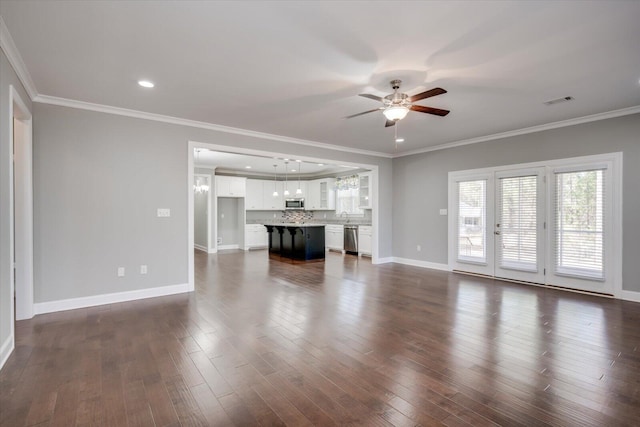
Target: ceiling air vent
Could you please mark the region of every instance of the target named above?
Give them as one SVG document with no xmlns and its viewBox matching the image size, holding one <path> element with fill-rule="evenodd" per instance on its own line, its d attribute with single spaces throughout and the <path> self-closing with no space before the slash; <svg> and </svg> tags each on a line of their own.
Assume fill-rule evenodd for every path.
<svg viewBox="0 0 640 427">
<path fill-rule="evenodd" d="M 574 100 L 574 98 L 570 96 L 566 96 L 566 97 L 559 98 L 551 100 L 544 102 L 545 105 L 549 106 L 553 105 L 570 101 Z"/>
</svg>

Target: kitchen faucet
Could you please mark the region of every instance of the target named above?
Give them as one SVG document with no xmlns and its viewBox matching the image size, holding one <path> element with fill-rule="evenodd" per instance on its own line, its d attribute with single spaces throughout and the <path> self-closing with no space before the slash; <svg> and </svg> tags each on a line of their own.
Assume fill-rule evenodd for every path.
<svg viewBox="0 0 640 427">
<path fill-rule="evenodd" d="M 348 213 L 346 211 L 342 211 L 340 215 L 340 219 L 343 219 L 343 215 L 346 215 L 347 219 L 346 223 L 349 223 L 350 221 L 349 216 L 348 218 Z"/>
</svg>

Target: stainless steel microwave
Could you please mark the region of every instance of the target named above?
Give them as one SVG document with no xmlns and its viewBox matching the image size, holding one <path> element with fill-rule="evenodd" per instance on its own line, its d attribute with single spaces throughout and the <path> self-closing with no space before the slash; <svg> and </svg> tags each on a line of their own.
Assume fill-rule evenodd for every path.
<svg viewBox="0 0 640 427">
<path fill-rule="evenodd" d="M 285 199 L 285 210 L 304 210 L 304 198 L 287 198 L 289 199 Z"/>
</svg>

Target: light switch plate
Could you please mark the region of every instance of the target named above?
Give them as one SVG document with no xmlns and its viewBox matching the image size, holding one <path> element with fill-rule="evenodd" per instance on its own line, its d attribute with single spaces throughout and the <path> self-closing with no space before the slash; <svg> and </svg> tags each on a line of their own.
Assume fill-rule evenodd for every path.
<svg viewBox="0 0 640 427">
<path fill-rule="evenodd" d="M 125 275 L 125 268 L 123 267 L 118 267 L 117 272 L 117 276 L 120 277 L 124 277 Z"/>
<path fill-rule="evenodd" d="M 446 215 L 448 214 L 448 210 L 446 209 L 440 209 L 439 212 L 440 215 Z"/>
<path fill-rule="evenodd" d="M 141 265 L 140 268 L 140 274 L 145 275 L 143 274 L 147 274 L 148 268 L 147 270 L 147 265 Z"/>
<path fill-rule="evenodd" d="M 158 208 L 157 211 L 157 217 L 170 217 L 170 209 L 164 208 Z"/>
</svg>

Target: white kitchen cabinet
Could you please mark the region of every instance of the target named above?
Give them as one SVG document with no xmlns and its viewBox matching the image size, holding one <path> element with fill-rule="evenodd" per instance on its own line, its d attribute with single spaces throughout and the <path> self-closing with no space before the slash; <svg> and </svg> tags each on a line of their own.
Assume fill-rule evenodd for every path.
<svg viewBox="0 0 640 427">
<path fill-rule="evenodd" d="M 372 226 L 358 226 L 358 249 L 359 255 L 365 255 L 372 256 Z"/>
<path fill-rule="evenodd" d="M 309 181 L 307 183 L 307 192 L 305 198 L 305 210 L 335 210 L 335 179 L 331 178 L 327 178 L 325 179 L 321 179 Z"/>
<path fill-rule="evenodd" d="M 265 210 L 265 205 L 264 201 L 265 195 L 264 186 L 266 181 L 263 180 L 247 179 L 246 184 L 246 191 L 245 204 L 246 210 Z"/>
<path fill-rule="evenodd" d="M 343 225 L 325 225 L 325 245 L 327 250 L 344 251 L 344 230 Z"/>
<path fill-rule="evenodd" d="M 284 195 L 283 197 L 284 183 L 281 181 L 275 181 L 265 180 L 264 183 L 263 194 L 264 210 L 284 210 Z M 273 196 L 274 188 L 278 191 L 278 196 Z"/>
<path fill-rule="evenodd" d="M 245 224 L 245 245 L 244 249 L 247 250 L 255 248 L 263 248 L 268 247 L 268 234 L 267 230 L 265 226 L 261 224 Z"/>
<path fill-rule="evenodd" d="M 359 174 L 359 207 L 362 209 L 372 209 L 373 202 L 372 199 L 372 173 L 370 172 Z"/>
<path fill-rule="evenodd" d="M 335 210 L 336 197 L 335 196 L 335 179 L 331 178 L 328 178 L 319 180 L 320 202 L 319 210 Z"/>
<path fill-rule="evenodd" d="M 307 193 L 305 196 L 305 210 L 320 210 L 320 180 L 313 180 L 307 182 Z"/>
<path fill-rule="evenodd" d="M 215 176 L 216 188 L 216 195 L 219 197 L 245 197 L 246 193 L 246 178 L 242 177 L 219 176 Z"/>
</svg>

